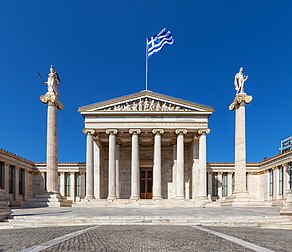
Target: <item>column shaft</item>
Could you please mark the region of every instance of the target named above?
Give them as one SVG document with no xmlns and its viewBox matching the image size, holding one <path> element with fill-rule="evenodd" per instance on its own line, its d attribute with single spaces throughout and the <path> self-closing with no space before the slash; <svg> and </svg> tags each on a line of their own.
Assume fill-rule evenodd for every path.
<svg viewBox="0 0 292 252">
<path fill-rule="evenodd" d="M 136 200 L 140 198 L 139 195 L 139 149 L 138 134 L 142 131 L 138 130 L 130 130 L 130 132 L 132 135 L 132 144 L 131 171 L 131 199 Z"/>
<path fill-rule="evenodd" d="M 74 202 L 76 201 L 75 196 L 75 172 L 71 172 L 70 175 L 70 196 Z"/>
<path fill-rule="evenodd" d="M 82 200 L 85 196 L 86 192 L 86 176 L 84 172 L 80 172 L 81 178 L 81 188 L 80 197 Z"/>
<path fill-rule="evenodd" d="M 184 135 L 186 132 L 186 130 L 176 130 L 177 136 L 177 183 L 176 198 L 179 199 L 184 199 L 185 195 L 184 194 Z"/>
<path fill-rule="evenodd" d="M 241 102 L 241 103 L 237 105 L 236 112 L 236 117 L 235 138 L 235 193 L 239 193 L 246 192 L 246 143 L 245 122 L 245 102 Z"/>
<path fill-rule="evenodd" d="M 58 144 L 57 137 L 58 133 L 57 122 L 57 108 L 55 104 L 56 103 L 48 102 L 47 121 L 47 191 L 56 193 L 58 189 Z"/>
<path fill-rule="evenodd" d="M 94 141 L 94 177 L 94 196 L 96 199 L 100 199 L 100 176 L 101 160 L 101 156 L 100 143 L 97 139 L 97 141 Z"/>
<path fill-rule="evenodd" d="M 119 166 L 120 160 L 120 147 L 117 143 L 116 148 L 116 195 L 119 200 L 120 197 L 120 164 Z"/>
<path fill-rule="evenodd" d="M 204 130 L 199 130 L 198 133 L 200 134 L 199 143 L 199 188 L 198 197 L 201 197 L 206 198 L 207 196 L 207 186 L 206 182 L 207 178 L 207 170 L 206 165 L 207 161 L 206 154 L 206 134 L 207 134 L 211 131 L 208 129 Z"/>
<path fill-rule="evenodd" d="M 161 199 L 162 197 L 161 175 L 161 134 L 165 133 L 164 132 L 163 130 L 152 130 L 153 134 L 155 134 L 154 139 L 154 160 L 153 183 L 153 199 Z"/>
<path fill-rule="evenodd" d="M 228 172 L 227 178 L 228 184 L 228 195 L 227 193 L 228 196 L 232 194 L 232 172 Z"/>
<path fill-rule="evenodd" d="M 198 194 L 199 184 L 198 177 L 199 179 L 199 172 L 198 174 L 199 168 L 199 145 L 198 141 L 193 140 L 193 157 L 192 174 L 192 199 L 193 199 L 197 198 Z"/>
<path fill-rule="evenodd" d="M 173 170 L 172 175 L 173 187 L 172 186 L 173 193 L 173 197 L 171 198 L 175 199 L 176 197 L 177 181 L 177 145 L 173 145 Z"/>
<path fill-rule="evenodd" d="M 108 183 L 109 181 L 108 188 L 108 198 L 109 200 L 113 200 L 117 198 L 116 195 L 116 135 L 114 135 L 118 132 L 115 130 L 109 130 L 109 167 L 108 165 L 109 171 L 109 178 Z"/>
<path fill-rule="evenodd" d="M 219 173 L 218 171 L 218 195 L 219 199 L 222 199 L 222 173 Z"/>
<path fill-rule="evenodd" d="M 65 196 L 65 174 L 64 172 L 60 172 L 60 191 L 59 193 L 63 196 Z"/>
<path fill-rule="evenodd" d="M 94 157 L 93 150 L 93 133 L 95 132 L 88 131 L 87 134 L 87 140 L 86 159 L 86 194 L 85 199 L 88 200 L 93 199 L 94 197 L 94 172 L 93 170 L 94 166 L 93 162 Z"/>
<path fill-rule="evenodd" d="M 15 167 L 15 175 L 14 180 L 15 178 L 14 187 L 14 197 L 15 201 L 19 201 L 19 173 L 20 169 L 19 167 Z"/>
<path fill-rule="evenodd" d="M 212 199 L 212 193 L 213 195 L 212 190 L 212 182 L 213 184 L 212 177 L 212 172 L 208 172 L 208 198 Z"/>
</svg>

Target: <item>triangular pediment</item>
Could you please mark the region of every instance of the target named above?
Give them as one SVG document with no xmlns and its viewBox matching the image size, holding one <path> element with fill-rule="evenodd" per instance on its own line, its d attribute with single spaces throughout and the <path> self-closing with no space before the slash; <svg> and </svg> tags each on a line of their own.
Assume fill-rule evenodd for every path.
<svg viewBox="0 0 292 252">
<path fill-rule="evenodd" d="M 79 108 L 79 112 L 83 113 L 84 112 L 211 112 L 211 113 L 215 110 L 211 107 L 187 101 L 181 99 L 168 96 L 146 90 L 138 93 L 133 94 L 126 96 L 121 97 L 85 106 Z"/>
</svg>

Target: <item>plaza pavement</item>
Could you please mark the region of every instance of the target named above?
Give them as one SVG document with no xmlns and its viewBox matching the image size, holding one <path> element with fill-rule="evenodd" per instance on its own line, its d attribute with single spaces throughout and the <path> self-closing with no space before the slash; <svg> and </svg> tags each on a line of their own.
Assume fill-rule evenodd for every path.
<svg viewBox="0 0 292 252">
<path fill-rule="evenodd" d="M 292 251 L 292 221 L 290 216 L 279 216 L 279 208 L 171 208 L 167 209 L 119 208 L 47 208 L 13 209 L 12 219 L 8 222 L 0 223 L 0 251 L 82 251 L 267 251 Z"/>
</svg>

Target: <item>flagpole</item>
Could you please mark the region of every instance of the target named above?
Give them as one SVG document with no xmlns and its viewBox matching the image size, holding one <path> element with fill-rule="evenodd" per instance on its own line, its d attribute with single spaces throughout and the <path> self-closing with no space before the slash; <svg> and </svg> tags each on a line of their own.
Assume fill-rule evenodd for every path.
<svg viewBox="0 0 292 252">
<path fill-rule="evenodd" d="M 148 90 L 148 51 L 147 38 L 146 39 L 146 90 Z"/>
</svg>

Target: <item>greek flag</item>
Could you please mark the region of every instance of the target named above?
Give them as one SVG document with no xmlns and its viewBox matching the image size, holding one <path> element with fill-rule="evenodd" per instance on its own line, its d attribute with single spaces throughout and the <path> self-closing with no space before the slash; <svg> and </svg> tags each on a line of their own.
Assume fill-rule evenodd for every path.
<svg viewBox="0 0 292 252">
<path fill-rule="evenodd" d="M 164 45 L 172 45 L 174 42 L 174 40 L 171 34 L 172 33 L 165 28 L 164 29 L 154 36 L 149 38 L 147 38 L 147 43 L 148 57 L 149 57 L 157 53 L 162 49 Z"/>
</svg>

